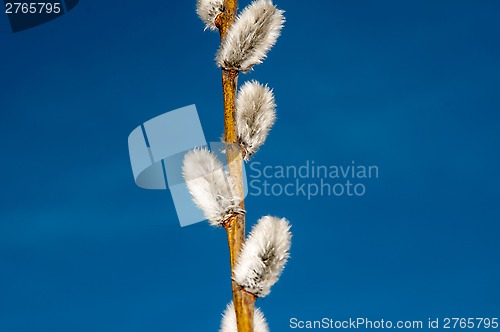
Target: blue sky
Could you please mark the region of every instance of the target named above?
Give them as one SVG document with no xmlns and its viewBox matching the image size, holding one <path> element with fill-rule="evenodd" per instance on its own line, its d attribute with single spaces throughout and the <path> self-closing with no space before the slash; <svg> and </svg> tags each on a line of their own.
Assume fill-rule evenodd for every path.
<svg viewBox="0 0 500 332">
<path fill-rule="evenodd" d="M 498 317 L 500 313 L 499 223 L 500 111 L 500 3 L 495 1 L 311 1 L 275 1 L 286 12 L 287 26 L 268 59 L 239 81 L 256 79 L 273 87 L 278 105 L 278 120 L 266 144 L 253 159 L 264 165 L 302 165 L 309 160 L 322 165 L 377 164 L 380 177 L 366 182 L 367 192 L 363 197 L 248 197 L 247 204 L 249 226 L 266 213 L 286 217 L 293 223 L 292 259 L 269 297 L 258 302 L 268 319 L 272 331 L 289 331 L 289 319 L 353 318 L 426 320 L 430 317 Z M 144 191 L 134 184 L 128 157 L 127 136 L 136 126 L 162 113 L 195 103 L 208 140 L 216 141 L 222 132 L 220 72 L 213 62 L 218 43 L 217 35 L 205 30 L 195 14 L 195 1 L 165 1 L 105 3 L 93 0 L 82 1 L 71 12 L 47 24 L 12 35 L 5 15 L 0 13 L 0 122 L 1 180 L 0 193 L 0 331 L 216 331 L 225 305 L 230 299 L 228 255 L 224 232 L 203 223 L 180 229 L 169 191 Z"/>
</svg>

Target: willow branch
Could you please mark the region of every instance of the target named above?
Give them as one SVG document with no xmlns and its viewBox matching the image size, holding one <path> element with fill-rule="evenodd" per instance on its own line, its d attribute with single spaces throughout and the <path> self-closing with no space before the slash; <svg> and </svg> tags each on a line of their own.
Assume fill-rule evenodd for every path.
<svg viewBox="0 0 500 332">
<path fill-rule="evenodd" d="M 234 70 L 229 70 L 222 68 L 222 79 L 224 106 L 224 140 L 226 143 L 226 156 L 228 164 L 228 171 L 235 185 L 236 195 L 242 198 L 240 204 L 240 208 L 244 211 L 244 196 L 242 172 L 243 162 L 243 156 L 237 141 L 237 136 L 235 116 L 235 110 L 238 75 L 238 71 Z M 238 332 L 253 332 L 253 320 L 255 296 L 245 291 L 232 280 L 232 289 Z M 226 222 L 225 226 L 227 233 L 230 255 L 231 271 L 235 267 L 245 239 L 245 218 L 244 214 L 238 214 Z M 234 22 L 237 11 L 237 0 L 226 0 L 223 13 L 219 14 L 215 22 L 220 32 L 221 42 Z"/>
</svg>

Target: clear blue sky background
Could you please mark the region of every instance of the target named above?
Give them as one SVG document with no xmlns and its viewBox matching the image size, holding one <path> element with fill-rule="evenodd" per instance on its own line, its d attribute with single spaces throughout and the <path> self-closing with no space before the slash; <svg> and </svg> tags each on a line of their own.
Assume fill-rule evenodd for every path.
<svg viewBox="0 0 500 332">
<path fill-rule="evenodd" d="M 263 149 L 254 158 L 264 165 L 300 165 L 309 160 L 325 165 L 357 163 L 380 166 L 380 178 L 369 182 L 364 197 L 249 197 L 247 203 L 249 224 L 266 214 L 287 216 L 293 224 L 292 259 L 269 297 L 259 301 L 273 331 L 288 331 L 288 319 L 354 318 L 426 320 L 430 317 L 500 317 L 500 203 L 500 93 L 500 2 L 487 0 L 399 1 L 276 1 L 286 12 L 286 28 L 266 62 L 240 81 L 254 78 L 275 88 L 279 119 Z M 169 192 L 143 190 L 134 185 L 128 157 L 127 135 L 139 124 L 162 113 L 195 103 L 208 140 L 218 140 L 222 131 L 220 73 L 212 61 L 218 45 L 217 35 L 205 30 L 195 13 L 195 1 L 109 1 L 83 0 L 72 11 L 55 21 L 12 35 L 5 15 L 0 13 L 0 332 L 74 331 L 217 331 L 221 313 L 230 298 L 228 255 L 224 232 L 203 223 L 180 229 Z"/>
</svg>

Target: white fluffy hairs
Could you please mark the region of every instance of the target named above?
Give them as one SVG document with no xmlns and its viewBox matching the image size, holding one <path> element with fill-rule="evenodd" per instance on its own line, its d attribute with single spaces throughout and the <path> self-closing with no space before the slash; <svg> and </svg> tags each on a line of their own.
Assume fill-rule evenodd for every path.
<svg viewBox="0 0 500 332">
<path fill-rule="evenodd" d="M 245 160 L 248 161 L 252 156 L 265 142 L 269 132 L 276 120 L 276 106 L 274 96 L 272 90 L 267 86 L 262 85 L 255 81 L 251 81 L 245 83 L 240 89 L 237 96 L 236 105 L 236 110 L 235 114 L 238 137 L 238 142 L 245 151 Z"/>
<path fill-rule="evenodd" d="M 218 29 L 215 23 L 215 20 L 219 14 L 221 14 L 224 10 L 224 0 L 197 0 L 197 13 L 201 19 L 205 22 L 205 29 L 216 30 Z"/>
<path fill-rule="evenodd" d="M 227 307 L 224 313 L 221 325 L 220 332 L 237 332 L 237 327 L 235 309 L 232 301 Z M 270 332 L 265 318 L 263 314 L 260 309 L 256 308 L 254 312 L 254 332 Z"/>
<path fill-rule="evenodd" d="M 245 243 L 233 272 L 235 282 L 249 292 L 259 297 L 266 297 L 270 292 L 271 288 L 278 280 L 289 257 L 289 253 L 291 242 L 290 223 L 284 218 L 279 218 L 268 216 L 261 218 L 253 228 Z"/>
<path fill-rule="evenodd" d="M 227 219 L 234 214 L 243 212 L 239 206 L 241 199 L 235 195 L 234 183 L 225 170 L 222 164 L 213 153 L 205 149 L 196 149 L 187 153 L 184 158 L 183 165 L 183 175 L 191 195 L 196 205 L 203 211 L 205 216 L 213 226 L 222 226 Z"/>
<path fill-rule="evenodd" d="M 245 72 L 250 71 L 254 65 L 262 63 L 267 53 L 274 45 L 279 36 L 285 20 L 283 15 L 284 11 L 278 10 L 270 0 L 256 0 L 248 6 L 240 13 L 235 22 L 229 30 L 222 43 L 217 55 L 216 60 L 218 66 L 227 69 L 233 69 Z"/>
</svg>

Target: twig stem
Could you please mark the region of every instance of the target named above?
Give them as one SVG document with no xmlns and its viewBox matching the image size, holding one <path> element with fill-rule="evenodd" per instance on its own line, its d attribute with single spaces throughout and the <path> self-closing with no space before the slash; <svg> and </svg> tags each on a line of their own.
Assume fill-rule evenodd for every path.
<svg viewBox="0 0 500 332">
<path fill-rule="evenodd" d="M 236 187 L 236 194 L 242 198 L 240 207 L 244 210 L 244 194 L 242 173 L 243 161 L 242 152 L 238 145 L 235 118 L 235 109 L 238 75 L 238 71 L 222 69 L 222 79 L 224 106 L 224 140 L 226 143 L 226 154 L 229 173 Z M 255 296 L 243 290 L 232 280 L 232 289 L 238 332 L 253 332 L 253 323 Z M 245 214 L 238 214 L 226 222 L 225 226 L 227 233 L 230 255 L 231 270 L 234 269 L 245 239 Z M 225 0 L 225 10 L 217 17 L 216 22 L 220 32 L 221 42 L 235 20 L 237 9 L 237 0 Z"/>
</svg>

